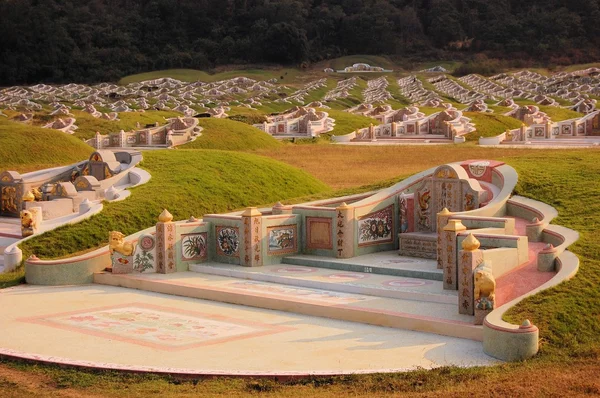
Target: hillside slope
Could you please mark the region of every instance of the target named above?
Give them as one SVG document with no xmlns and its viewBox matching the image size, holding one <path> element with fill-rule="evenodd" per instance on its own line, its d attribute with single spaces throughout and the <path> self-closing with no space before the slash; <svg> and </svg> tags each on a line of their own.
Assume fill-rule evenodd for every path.
<svg viewBox="0 0 600 398">
<path fill-rule="evenodd" d="M 81 140 L 68 134 L 55 130 L 36 127 L 10 121 L 0 116 L 0 171 L 9 169 L 18 171 L 22 173 L 36 170 L 75 163 L 88 158 L 94 149 Z"/>
<path fill-rule="evenodd" d="M 132 189 L 132 196 L 123 202 L 106 203 L 103 212 L 78 224 L 63 227 L 36 237 L 23 243 L 22 248 L 26 256 L 33 253 L 42 258 L 59 257 L 91 249 L 106 244 L 109 231 L 118 230 L 127 235 L 155 224 L 162 209 L 167 208 L 174 216 L 175 220 L 187 219 L 192 215 L 200 217 L 208 213 L 220 213 L 251 206 L 273 203 L 277 201 L 328 191 L 327 186 L 305 172 L 277 161 L 256 155 L 226 151 L 204 150 L 159 150 L 145 152 L 142 166 L 153 176 L 148 183 Z"/>
<path fill-rule="evenodd" d="M 203 128 L 202 135 L 192 142 L 181 146 L 182 149 L 209 149 L 232 150 L 251 150 L 275 148 L 282 144 L 267 133 L 261 131 L 254 127 L 244 123 L 227 119 L 221 119 L 207 118 L 205 119 L 200 119 L 199 124 Z"/>
</svg>

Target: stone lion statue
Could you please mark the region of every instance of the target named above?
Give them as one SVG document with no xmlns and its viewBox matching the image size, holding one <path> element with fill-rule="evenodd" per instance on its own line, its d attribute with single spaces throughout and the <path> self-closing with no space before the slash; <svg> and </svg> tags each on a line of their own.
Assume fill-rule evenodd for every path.
<svg viewBox="0 0 600 398">
<path fill-rule="evenodd" d="M 111 231 L 109 234 L 109 251 L 112 256 L 115 251 L 125 256 L 132 256 L 134 249 L 133 243 L 124 241 L 125 236 L 120 232 L 116 231 Z"/>
<path fill-rule="evenodd" d="M 37 221 L 30 210 L 22 210 L 20 214 L 22 236 L 25 237 L 30 236 L 34 234 L 38 227 L 37 225 Z"/>
<path fill-rule="evenodd" d="M 485 298 L 491 302 L 495 301 L 495 293 L 496 283 L 495 279 L 490 269 L 485 268 L 480 269 L 476 269 L 475 273 L 474 294 L 474 298 L 476 301 Z"/>
</svg>

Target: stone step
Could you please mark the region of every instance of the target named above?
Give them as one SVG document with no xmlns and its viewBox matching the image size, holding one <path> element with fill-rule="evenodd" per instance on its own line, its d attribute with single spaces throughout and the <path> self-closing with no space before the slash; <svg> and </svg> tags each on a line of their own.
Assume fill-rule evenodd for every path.
<svg viewBox="0 0 600 398">
<path fill-rule="evenodd" d="M 480 341 L 484 338 L 482 326 L 473 325 L 473 317 L 458 314 L 457 305 L 377 297 L 356 294 L 342 293 L 325 290 L 293 287 L 272 283 L 242 280 L 190 272 L 182 272 L 171 274 L 114 274 L 102 272 L 94 275 L 94 282 L 99 284 L 123 287 L 179 296 L 289 312 L 307 315 L 395 328 L 425 332 Z"/>
<path fill-rule="evenodd" d="M 343 271 L 347 271 L 363 273 L 370 273 L 384 275 L 432 280 L 437 281 L 443 281 L 443 271 L 430 267 L 426 268 L 416 267 L 400 263 L 395 264 L 391 261 L 389 264 L 373 263 L 363 263 L 359 261 L 360 257 L 352 259 L 339 259 L 324 257 L 301 255 L 296 256 L 290 256 L 282 258 L 282 263 L 293 265 L 332 269 Z"/>
<path fill-rule="evenodd" d="M 330 269 L 307 267 L 282 266 L 281 264 L 258 267 L 247 267 L 217 263 L 204 263 L 189 265 L 190 271 L 195 272 L 247 280 L 275 283 L 291 286 L 330 290 L 338 292 L 420 301 L 453 304 L 458 302 L 456 291 L 443 290 L 443 283 L 436 281 L 413 278 L 392 278 L 388 275 L 367 274 L 360 272 L 346 271 L 342 273 Z"/>
</svg>

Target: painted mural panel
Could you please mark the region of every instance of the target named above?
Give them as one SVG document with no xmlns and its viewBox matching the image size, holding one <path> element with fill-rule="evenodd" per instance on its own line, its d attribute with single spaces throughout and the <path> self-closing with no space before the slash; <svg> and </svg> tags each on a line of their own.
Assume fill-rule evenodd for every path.
<svg viewBox="0 0 600 398">
<path fill-rule="evenodd" d="M 393 240 L 393 232 L 394 228 L 393 221 L 393 214 L 394 206 L 391 205 L 383 209 L 366 215 L 360 218 L 358 222 L 358 245 L 361 246 L 392 242 Z"/>
<path fill-rule="evenodd" d="M 268 246 L 268 255 L 278 255 L 298 252 L 297 251 L 297 225 L 288 225 L 276 226 L 267 228 Z"/>
<path fill-rule="evenodd" d="M 432 220 L 432 208 L 431 197 L 432 199 L 431 184 L 426 182 L 421 188 L 417 190 L 416 195 L 417 202 L 415 206 L 415 214 L 416 230 L 426 232 L 432 232 L 433 225 Z"/>
<path fill-rule="evenodd" d="M 543 127 L 535 127 L 534 129 L 534 133 L 535 137 L 542 138 L 546 137 L 545 136 L 545 131 Z"/>
<path fill-rule="evenodd" d="M 217 246 L 217 254 L 220 255 L 234 257 L 239 257 L 239 229 L 236 227 L 230 227 L 216 226 Z"/>
<path fill-rule="evenodd" d="M 182 243 L 181 248 L 182 252 L 181 253 L 183 261 L 202 260 L 207 259 L 207 232 L 202 232 L 204 233 L 188 234 L 182 235 L 181 240 Z"/>
</svg>

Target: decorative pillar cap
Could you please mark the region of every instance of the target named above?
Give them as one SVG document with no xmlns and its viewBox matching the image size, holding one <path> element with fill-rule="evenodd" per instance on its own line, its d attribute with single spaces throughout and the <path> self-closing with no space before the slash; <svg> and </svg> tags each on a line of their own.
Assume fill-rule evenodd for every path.
<svg viewBox="0 0 600 398">
<path fill-rule="evenodd" d="M 279 201 L 272 207 L 275 208 L 281 208 L 285 206 Z"/>
<path fill-rule="evenodd" d="M 460 220 L 453 219 L 448 221 L 447 225 L 442 229 L 445 231 L 463 231 L 467 229 L 462 223 L 461 220 Z"/>
<path fill-rule="evenodd" d="M 32 254 L 32 256 L 31 254 L 27 260 L 29 262 L 35 261 L 39 261 L 40 259 L 34 254 Z"/>
<path fill-rule="evenodd" d="M 171 222 L 173 218 L 172 214 L 166 209 L 164 209 L 162 213 L 159 215 L 158 219 L 159 221 L 164 223 Z"/>
<path fill-rule="evenodd" d="M 32 202 L 36 199 L 35 198 L 34 194 L 30 191 L 28 191 L 23 197 L 23 201 L 28 202 Z"/>
<path fill-rule="evenodd" d="M 198 221 L 198 219 L 192 215 L 191 215 L 189 219 L 188 218 L 188 222 L 194 222 Z"/>
<path fill-rule="evenodd" d="M 519 329 L 530 329 L 534 327 L 534 325 L 530 322 L 531 321 L 527 319 L 522 322 L 522 323 L 519 327 Z"/>
<path fill-rule="evenodd" d="M 253 217 L 260 216 L 263 214 L 256 208 L 258 207 L 248 207 L 242 214 L 242 216 L 247 217 Z"/>
<path fill-rule="evenodd" d="M 480 243 L 472 233 L 462 242 L 462 249 L 468 251 L 472 251 L 476 250 L 480 247 Z"/>
<path fill-rule="evenodd" d="M 437 214 L 442 215 L 447 215 L 452 214 L 448 209 L 448 208 L 445 207 Z"/>
<path fill-rule="evenodd" d="M 342 202 L 342 203 L 338 208 L 338 209 L 343 210 L 349 209 L 351 208 L 346 202 Z"/>
<path fill-rule="evenodd" d="M 14 245 L 11 249 L 6 251 L 5 253 L 10 254 L 15 254 L 22 253 L 21 249 L 18 248 L 17 245 Z"/>
</svg>

